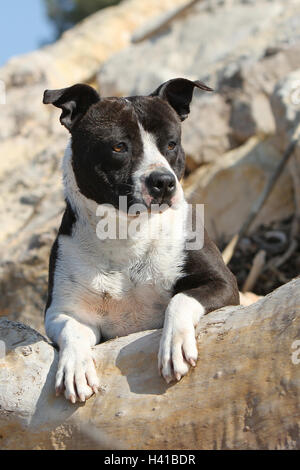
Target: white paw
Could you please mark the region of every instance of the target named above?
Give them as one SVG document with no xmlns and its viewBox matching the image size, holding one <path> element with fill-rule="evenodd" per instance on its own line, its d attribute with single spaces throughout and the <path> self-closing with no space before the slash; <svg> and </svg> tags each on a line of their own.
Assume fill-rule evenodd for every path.
<svg viewBox="0 0 300 470">
<path fill-rule="evenodd" d="M 77 345 L 74 347 L 65 347 L 60 353 L 60 355 L 55 385 L 57 397 L 64 391 L 65 398 L 69 400 L 74 404 L 77 401 L 84 402 L 95 393 L 98 393 L 99 384 L 91 349 L 85 346 Z"/>
<path fill-rule="evenodd" d="M 184 324 L 182 328 L 171 325 L 167 325 L 164 329 L 160 344 L 158 359 L 158 366 L 160 374 L 163 376 L 167 383 L 171 382 L 173 379 L 178 381 L 188 372 L 190 365 L 195 367 L 198 355 L 195 333 L 195 329 L 191 321 L 190 325 Z"/>
</svg>

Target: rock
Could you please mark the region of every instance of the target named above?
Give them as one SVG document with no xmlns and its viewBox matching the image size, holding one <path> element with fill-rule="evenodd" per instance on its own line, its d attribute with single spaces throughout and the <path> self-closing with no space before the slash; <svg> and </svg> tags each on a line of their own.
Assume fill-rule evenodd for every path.
<svg viewBox="0 0 300 470">
<path fill-rule="evenodd" d="M 84 404 L 71 405 L 63 398 L 54 398 L 54 381 L 58 354 L 42 336 L 22 324 L 0 319 L 0 339 L 5 342 L 6 352 L 0 360 L 0 432 L 2 449 L 86 449 L 90 448 L 127 449 L 300 449 L 299 425 L 300 381 L 299 367 L 300 353 L 296 341 L 300 325 L 300 277 L 248 307 L 226 307 L 201 318 L 198 334 L 199 360 L 197 366 L 179 383 L 167 386 L 157 372 L 157 352 L 161 331 L 146 331 L 103 343 L 95 348 L 97 369 L 101 379 L 102 391 Z"/>
<path fill-rule="evenodd" d="M 126 0 L 119 5 L 102 10 L 87 18 L 75 27 L 64 33 L 61 39 L 52 45 L 46 46 L 35 52 L 11 59 L 5 67 L 1 70 L 0 77 L 5 82 L 7 87 L 33 86 L 46 80 L 51 87 L 61 87 L 78 82 L 90 81 L 96 73 L 99 65 L 109 58 L 112 54 L 127 46 L 130 42 L 132 33 L 149 21 L 173 8 L 184 4 L 185 0 L 152 0 L 150 5 L 146 0 Z"/>
<path fill-rule="evenodd" d="M 49 148 L 42 151 L 31 157 L 28 162 L 16 165 L 14 169 L 6 172 L 1 181 L 2 194 L 5 194 L 5 199 L 0 200 L 0 209 L 1 219 L 6 221 L 1 230 L 0 243 L 1 262 L 0 267 L 0 316 L 9 316 L 10 319 L 17 320 L 21 319 L 39 331 L 43 333 L 43 313 L 47 294 L 48 272 L 48 264 L 51 245 L 54 241 L 64 207 L 60 170 L 60 160 L 63 154 L 65 142 L 64 135 L 61 140 L 58 133 L 56 140 L 53 135 L 48 141 Z"/>
<path fill-rule="evenodd" d="M 299 42 L 300 7 L 298 2 L 266 1 L 260 2 L 260 8 L 253 2 L 233 1 L 217 2 L 200 1 L 150 37 L 146 33 L 144 41 L 134 44 L 115 54 L 101 66 L 98 76 L 99 87 L 104 96 L 119 95 L 131 95 L 149 93 L 166 80 L 179 76 L 206 81 L 221 95 L 217 97 L 205 94 L 195 93 L 199 98 L 193 102 L 190 117 L 184 125 L 183 140 L 188 156 L 189 168 L 193 169 L 201 164 L 215 160 L 226 151 L 240 145 L 253 135 L 266 136 L 274 134 L 275 125 L 269 99 L 276 81 L 291 71 L 299 61 Z"/>
<path fill-rule="evenodd" d="M 231 134 L 236 144 L 241 144 L 247 141 L 251 137 L 255 135 L 263 137 L 274 134 L 275 130 L 275 123 L 268 98 L 263 93 L 255 93 L 253 97 L 249 96 L 237 97 L 233 100 L 232 104 L 230 121 L 231 129 Z"/>
<path fill-rule="evenodd" d="M 201 203 L 205 205 L 205 223 L 210 236 L 216 240 L 228 241 L 232 236 L 238 232 L 246 218 L 254 202 L 258 197 L 268 179 L 282 156 L 276 147 L 274 138 L 262 140 L 257 137 L 252 137 L 247 143 L 225 154 L 213 165 L 201 167 L 195 171 L 186 179 L 184 184 L 186 196 L 189 202 L 196 203 Z M 294 210 L 293 194 L 291 178 L 288 171 L 284 171 L 267 201 L 250 228 L 253 230 L 260 225 L 285 218 L 292 214 Z"/>
<path fill-rule="evenodd" d="M 276 126 L 280 148 L 287 146 L 296 127 L 299 126 L 300 120 L 300 69 L 298 68 L 279 81 L 277 84 L 271 99 L 272 107 L 276 122 Z M 298 218 L 298 232 L 300 229 L 300 150 L 298 145 L 295 150 L 294 154 L 289 162 L 289 169 L 293 183 L 294 197 L 296 209 L 296 213 Z"/>
<path fill-rule="evenodd" d="M 60 165 L 68 137 L 66 130 L 59 124 L 59 111 L 42 104 L 43 91 L 47 88 L 65 87 L 76 82 L 92 81 L 101 63 L 112 54 L 129 44 L 132 33 L 149 21 L 177 6 L 184 4 L 184 0 L 155 0 L 150 3 L 145 0 L 127 0 L 116 6 L 98 12 L 64 34 L 60 41 L 29 54 L 11 59 L 0 71 L 0 84 L 5 84 L 6 104 L 1 104 L 0 123 L 0 182 L 1 186 L 0 219 L 6 222 L 1 225 L 0 244 L 0 316 L 8 316 L 15 321 L 21 319 L 43 333 L 43 311 L 47 293 L 48 262 L 51 244 L 54 240 L 64 206 L 61 179 Z M 30 241 L 33 235 L 47 238 L 46 244 L 34 248 L 30 247 Z"/>
<path fill-rule="evenodd" d="M 183 123 L 182 132 L 182 142 L 187 158 L 187 168 L 192 171 L 201 164 L 216 161 L 231 146 L 230 137 L 231 132 L 229 123 L 230 119 L 230 108 L 223 97 L 217 94 L 196 97 L 193 101 L 191 107 L 191 113 L 188 119 Z"/>
<path fill-rule="evenodd" d="M 281 140 L 281 148 L 285 147 L 288 143 L 290 139 L 295 126 L 300 121 L 300 67 L 278 81 L 274 90 L 271 101 L 273 112 L 276 122 L 276 128 Z"/>
<path fill-rule="evenodd" d="M 151 92 L 168 74 L 168 78 L 184 73 L 186 76 L 200 78 L 212 77 L 214 86 L 217 82 L 217 75 L 227 66 L 234 64 L 238 66 L 247 59 L 256 60 L 264 55 L 265 50 L 272 45 L 281 45 L 289 41 L 293 41 L 300 37 L 295 27 L 292 31 L 287 24 L 293 19 L 294 23 L 300 22 L 300 9 L 296 2 L 292 2 L 287 9 L 286 3 L 279 1 L 270 2 L 261 1 L 259 10 L 254 3 L 238 1 L 214 4 L 206 1 L 197 3 L 182 17 L 176 18 L 164 31 L 140 43 L 132 45 L 110 58 L 101 68 L 98 78 L 100 84 L 105 94 L 129 94 Z"/>
<path fill-rule="evenodd" d="M 239 143 L 243 143 L 250 137 L 254 135 L 260 135 L 265 136 L 275 134 L 275 121 L 270 100 L 278 81 L 282 79 L 299 65 L 299 60 L 300 48 L 299 43 L 295 45 L 285 46 L 276 50 L 270 55 L 266 52 L 264 57 L 257 61 L 249 60 L 241 65 L 237 71 L 225 68 L 219 78 L 219 86 L 225 96 L 228 96 L 232 103 L 231 107 L 232 111 L 230 122 L 232 130 L 232 139 L 234 139 Z"/>
</svg>

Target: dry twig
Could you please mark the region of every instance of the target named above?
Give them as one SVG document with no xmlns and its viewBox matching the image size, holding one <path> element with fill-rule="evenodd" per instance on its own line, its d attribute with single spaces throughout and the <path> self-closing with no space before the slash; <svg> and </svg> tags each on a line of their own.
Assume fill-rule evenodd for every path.
<svg viewBox="0 0 300 470">
<path fill-rule="evenodd" d="M 260 250 L 255 256 L 253 260 L 252 267 L 242 288 L 243 293 L 247 292 L 252 291 L 253 288 L 258 278 L 262 272 L 264 268 L 266 256 L 266 251 L 262 250 Z"/>
</svg>

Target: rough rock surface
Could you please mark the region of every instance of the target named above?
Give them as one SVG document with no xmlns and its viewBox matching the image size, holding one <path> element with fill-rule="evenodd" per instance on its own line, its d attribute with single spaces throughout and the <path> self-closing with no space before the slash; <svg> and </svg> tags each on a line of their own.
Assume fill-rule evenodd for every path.
<svg viewBox="0 0 300 470">
<path fill-rule="evenodd" d="M 265 55 L 266 51 L 273 50 L 300 39 L 299 27 L 300 23 L 300 11 L 298 2 L 291 0 L 283 2 L 279 0 L 271 1 L 261 1 L 258 9 L 256 2 L 246 2 L 239 0 L 219 2 L 199 1 L 182 17 L 178 18 L 162 32 L 157 33 L 152 37 L 138 44 L 134 44 L 111 58 L 101 67 L 99 78 L 100 83 L 109 94 L 128 94 L 151 92 L 153 86 L 172 76 L 176 76 L 184 71 L 187 76 L 206 79 L 210 77 L 214 87 L 220 79 L 231 76 L 239 69 L 240 65 L 248 60 L 254 62 Z"/>
<path fill-rule="evenodd" d="M 97 72 L 99 65 L 109 58 L 113 53 L 120 50 L 128 45 L 135 30 L 141 28 L 153 19 L 162 14 L 184 4 L 187 0 L 151 0 L 151 2 L 138 0 L 124 0 L 120 5 L 104 9 L 85 19 L 79 25 L 63 34 L 62 38 L 52 45 L 44 47 L 41 50 L 11 59 L 1 73 L 1 78 L 9 87 L 30 86 L 45 80 L 53 87 L 57 87 L 84 81 L 90 81 Z"/>
<path fill-rule="evenodd" d="M 185 126 L 183 141 L 188 154 L 196 165 L 214 160 L 227 150 L 242 143 L 254 134 L 267 135 L 274 133 L 275 127 L 269 99 L 276 81 L 299 65 L 299 44 L 300 6 L 298 1 L 259 1 L 259 9 L 256 2 L 236 0 L 230 1 L 199 1 L 181 17 L 178 17 L 162 31 L 137 44 L 133 44 L 111 57 L 101 66 L 98 76 L 99 87 L 104 95 L 135 95 L 153 91 L 160 83 L 173 77 L 184 76 L 193 79 L 202 79 L 222 95 L 217 97 L 204 94 L 193 102 L 191 115 Z"/>
<path fill-rule="evenodd" d="M 277 84 L 271 98 L 271 102 L 275 118 L 276 118 L 276 130 L 278 135 L 281 148 L 287 145 L 296 127 L 300 125 L 300 69 L 298 68 L 281 79 Z M 300 232 L 300 147 L 298 145 L 289 163 L 290 174 L 293 182 L 296 211 L 299 220 L 298 227 Z"/>
<path fill-rule="evenodd" d="M 197 366 L 179 383 L 167 386 L 157 372 L 157 352 L 161 331 L 147 331 L 103 343 L 95 348 L 97 368 L 102 384 L 102 391 L 83 405 L 71 405 L 63 399 L 54 397 L 54 377 L 57 364 L 57 353 L 42 336 L 21 324 L 0 319 L 0 339 L 6 343 L 6 355 L 0 359 L 0 436 L 2 449 L 84 449 L 88 448 L 165 449 L 300 449 L 300 348 L 295 341 L 299 339 L 300 317 L 300 279 L 295 279 L 249 307 L 227 307 L 203 317 L 200 324 L 198 341 L 199 359 Z"/>
<path fill-rule="evenodd" d="M 216 239 L 227 240 L 238 232 L 247 217 L 252 206 L 281 158 L 281 154 L 278 150 L 274 138 L 261 139 L 253 137 L 243 145 L 224 154 L 215 164 L 197 169 L 185 180 L 185 191 L 188 201 L 195 203 L 201 201 L 205 206 L 205 222 L 207 230 Z M 294 212 L 294 204 L 291 177 L 287 169 L 281 176 L 276 186 L 250 229 L 253 230 L 263 223 L 267 224 L 273 221 L 287 217 Z"/>
</svg>

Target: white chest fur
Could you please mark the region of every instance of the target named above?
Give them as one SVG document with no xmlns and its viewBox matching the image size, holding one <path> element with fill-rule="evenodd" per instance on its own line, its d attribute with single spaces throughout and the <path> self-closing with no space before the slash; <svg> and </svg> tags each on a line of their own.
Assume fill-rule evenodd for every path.
<svg viewBox="0 0 300 470">
<path fill-rule="evenodd" d="M 52 309 L 62 311 L 86 323 L 99 326 L 102 336 L 106 339 L 129 334 L 138 331 L 162 327 L 166 307 L 170 299 L 173 285 L 181 275 L 184 261 L 184 230 L 186 211 L 186 204 L 184 200 L 178 209 L 169 209 L 162 214 L 152 215 L 146 231 L 143 227 L 137 239 L 113 240 L 99 240 L 92 228 L 77 221 L 71 236 L 60 236 L 58 254 L 55 271 Z"/>
</svg>

